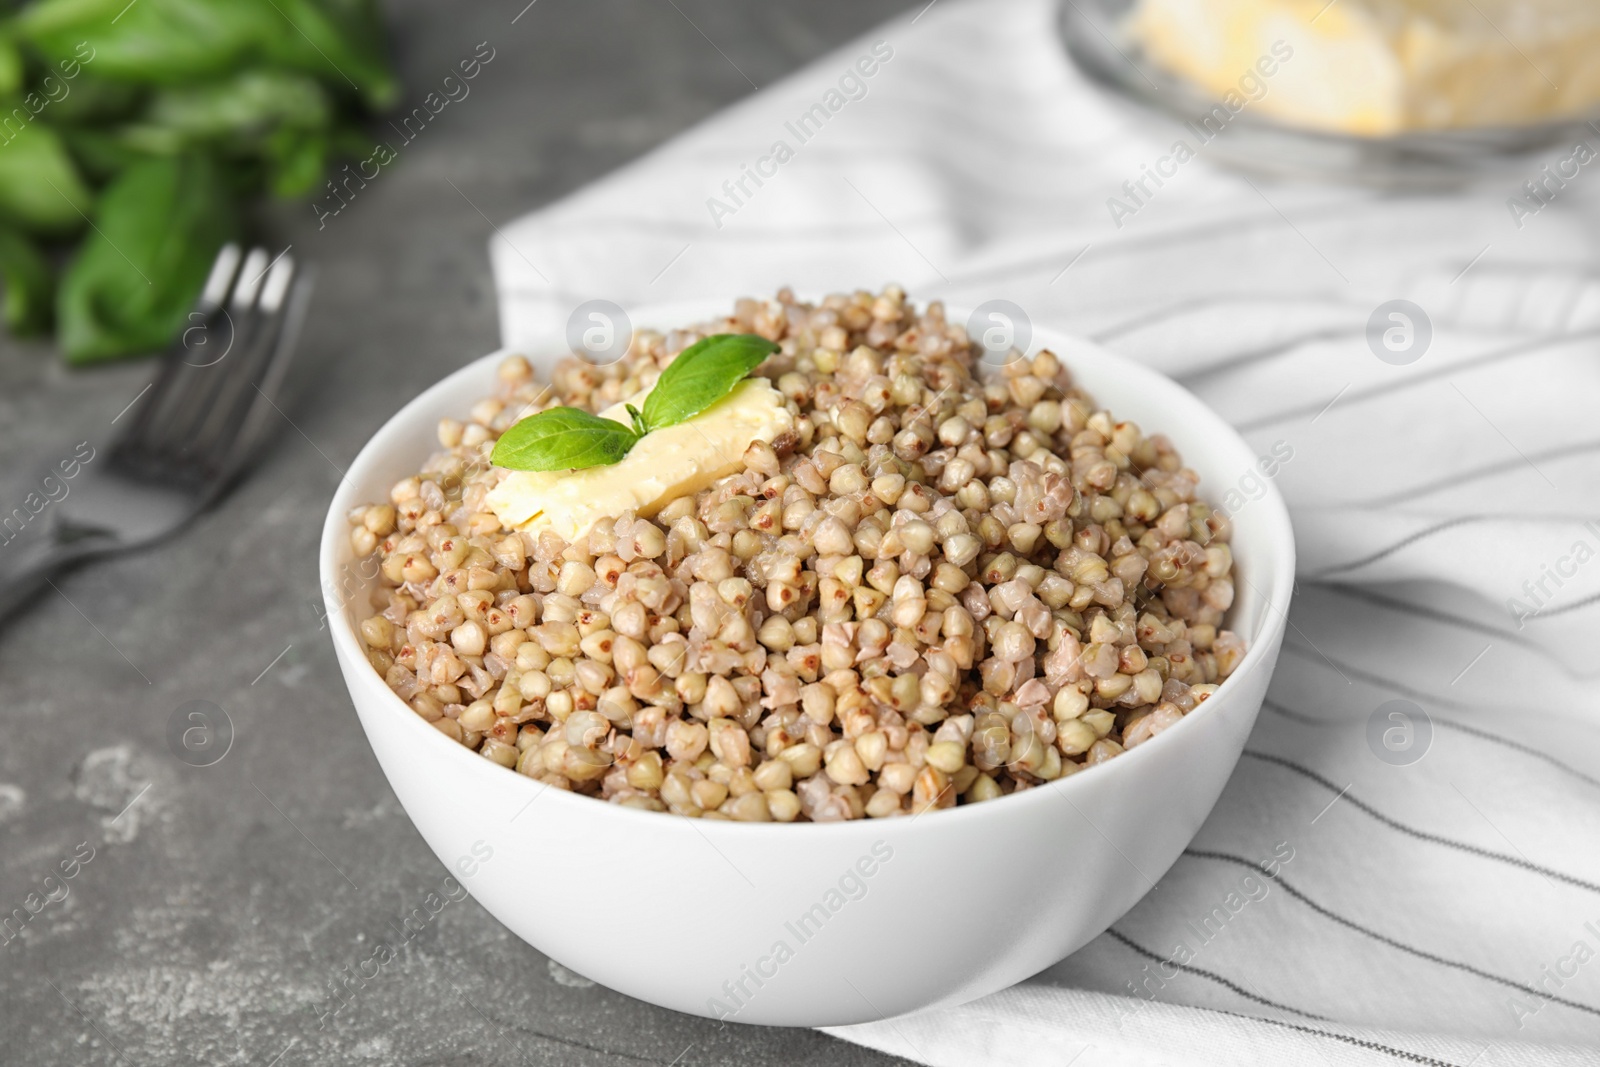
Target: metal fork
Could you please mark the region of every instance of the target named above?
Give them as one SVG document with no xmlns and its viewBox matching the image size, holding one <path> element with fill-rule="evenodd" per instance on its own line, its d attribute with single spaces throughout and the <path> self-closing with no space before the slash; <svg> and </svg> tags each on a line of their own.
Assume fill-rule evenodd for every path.
<svg viewBox="0 0 1600 1067">
<path fill-rule="evenodd" d="M 276 412 L 275 398 L 290 362 L 312 288 L 309 271 L 298 271 L 286 252 L 273 259 L 260 247 L 243 256 L 238 245 L 228 244 L 219 253 L 182 338 L 169 350 L 154 381 L 114 421 L 129 420 L 102 456 L 91 449 L 62 461 L 41 482 L 49 499 L 35 491 L 9 510 L 0 510 L 0 619 L 30 602 L 57 572 L 88 559 L 147 546 L 176 531 L 227 491 L 257 453 Z"/>
</svg>

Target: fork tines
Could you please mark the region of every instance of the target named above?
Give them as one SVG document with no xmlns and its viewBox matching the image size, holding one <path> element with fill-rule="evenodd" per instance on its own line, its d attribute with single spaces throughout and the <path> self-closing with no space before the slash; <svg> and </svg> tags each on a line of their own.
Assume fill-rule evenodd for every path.
<svg viewBox="0 0 1600 1067">
<path fill-rule="evenodd" d="M 183 333 L 166 354 L 158 376 L 122 436 L 112 446 L 112 461 L 136 469 L 141 475 L 167 481 L 217 484 L 237 471 L 261 436 L 261 427 L 285 372 L 307 289 L 286 249 L 274 259 L 260 246 L 243 255 L 238 245 L 229 243 L 218 252 L 206 284 Z"/>
</svg>

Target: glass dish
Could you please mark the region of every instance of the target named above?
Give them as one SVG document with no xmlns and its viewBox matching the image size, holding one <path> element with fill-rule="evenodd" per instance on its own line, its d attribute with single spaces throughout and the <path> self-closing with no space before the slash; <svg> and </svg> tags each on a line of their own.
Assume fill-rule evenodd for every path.
<svg viewBox="0 0 1600 1067">
<path fill-rule="evenodd" d="M 1527 155 L 1563 143 L 1569 147 L 1600 128 L 1581 118 L 1518 126 L 1416 131 L 1392 136 L 1361 136 L 1299 128 L 1246 110 L 1233 115 L 1224 131 L 1206 138 L 1207 153 L 1241 169 L 1281 177 L 1332 180 L 1395 188 L 1467 185 L 1498 172 L 1528 167 Z M 1061 0 L 1057 25 L 1068 54 L 1089 79 L 1153 119 L 1191 136 L 1219 102 L 1153 61 L 1123 27 L 1137 0 Z"/>
</svg>

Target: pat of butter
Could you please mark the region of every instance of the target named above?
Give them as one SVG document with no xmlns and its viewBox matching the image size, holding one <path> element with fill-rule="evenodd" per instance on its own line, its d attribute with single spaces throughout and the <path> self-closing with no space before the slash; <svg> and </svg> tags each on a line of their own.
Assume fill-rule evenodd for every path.
<svg viewBox="0 0 1600 1067">
<path fill-rule="evenodd" d="M 1600 5 L 1583 0 L 1338 0 L 1140 0 L 1128 29 L 1156 62 L 1222 99 L 1294 125 L 1360 135 L 1391 135 L 1407 130 L 1513 125 L 1582 114 L 1600 105 L 1600 66 L 1593 57 L 1600 44 Z"/>
<path fill-rule="evenodd" d="M 504 526 L 536 533 L 548 529 L 572 543 L 600 519 L 613 519 L 628 510 L 648 517 L 675 498 L 700 491 L 719 478 L 742 470 L 745 450 L 757 440 L 769 443 L 795 426 L 783 396 L 766 379 L 754 378 L 741 381 L 727 396 L 686 422 L 645 434 L 619 463 L 572 471 L 512 472 L 488 494 L 488 505 Z M 623 403 L 598 413 L 627 426 L 632 423 Z M 642 408 L 645 393 L 628 401 Z"/>
</svg>

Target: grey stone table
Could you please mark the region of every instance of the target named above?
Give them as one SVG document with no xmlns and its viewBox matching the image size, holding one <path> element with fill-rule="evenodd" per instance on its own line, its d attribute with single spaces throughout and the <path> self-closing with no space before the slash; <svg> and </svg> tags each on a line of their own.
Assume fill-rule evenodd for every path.
<svg viewBox="0 0 1600 1067">
<path fill-rule="evenodd" d="M 543 0 L 517 14 L 527 0 L 396 0 L 390 7 L 394 51 L 413 105 L 483 41 L 496 51 L 465 99 L 450 105 L 344 210 L 321 229 L 305 204 L 275 215 L 270 229 L 321 273 L 282 432 L 260 470 L 219 508 L 158 550 L 80 570 L 0 632 L 0 919 L 46 900 L 39 913 L 0 932 L 0 1063 L 59 1064 L 861 1064 L 895 1062 L 814 1032 L 726 1026 L 654 1008 L 590 984 L 548 963 L 469 899 L 451 903 L 323 1027 L 317 1014 L 344 968 L 356 966 L 446 875 L 398 806 L 365 743 L 319 622 L 315 551 L 321 517 L 343 466 L 386 417 L 427 384 L 497 343 L 486 250 L 491 227 L 576 188 L 903 8 L 906 0 L 792 0 L 752 3 Z M 33 460 L 55 462 L 81 440 L 102 441 L 151 373 L 148 362 L 69 374 L 47 348 L 0 342 L 0 502 L 7 511 L 28 493 Z M 212 767 L 185 765 L 166 740 L 173 711 L 193 699 L 221 706 L 237 733 L 231 751 Z"/>
</svg>

